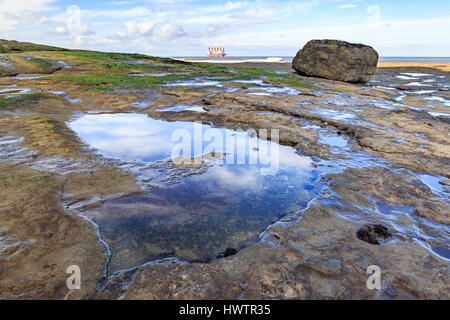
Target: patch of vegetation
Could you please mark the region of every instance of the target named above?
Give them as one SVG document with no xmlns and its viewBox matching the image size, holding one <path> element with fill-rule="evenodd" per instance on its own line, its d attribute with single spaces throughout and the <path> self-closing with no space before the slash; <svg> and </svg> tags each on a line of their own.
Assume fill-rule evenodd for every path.
<svg viewBox="0 0 450 320">
<path fill-rule="evenodd" d="M 21 95 L 14 97 L 0 98 L 0 107 L 5 107 L 10 106 L 16 104 L 32 103 L 36 103 L 43 99 L 48 98 L 55 98 L 56 96 L 47 93 L 41 92 L 36 92 L 38 93 L 34 93 Z"/>
<path fill-rule="evenodd" d="M 271 81 L 277 83 L 288 86 L 300 88 L 315 89 L 311 84 L 306 83 L 300 78 L 294 75 L 284 75 L 281 77 L 272 77 L 268 79 L 271 80 Z"/>
<path fill-rule="evenodd" d="M 168 71 L 180 69 L 185 67 L 183 65 L 173 64 L 163 64 L 157 63 L 151 64 L 145 63 L 147 64 L 137 64 L 115 63 L 104 63 L 106 64 L 101 64 L 100 66 L 106 69 L 113 70 L 129 70 L 134 69 L 132 70 L 154 71 Z"/>
<path fill-rule="evenodd" d="M 73 56 L 78 58 L 82 60 L 93 61 L 129 61 L 146 59 L 148 56 L 137 54 L 129 54 L 117 53 L 99 52 L 95 51 L 73 50 L 69 50 L 62 52 L 63 54 Z"/>
<path fill-rule="evenodd" d="M 149 76 L 139 77 L 119 75 L 92 75 L 70 76 L 59 76 L 55 78 L 66 81 L 74 81 L 89 85 L 92 89 L 101 91 L 110 92 L 122 89 L 133 89 L 158 88 L 165 85 L 179 81 L 187 81 L 201 78 L 206 79 L 214 79 L 222 81 L 234 81 L 264 78 L 266 81 L 281 85 L 286 85 L 301 88 L 314 88 L 295 75 L 287 74 L 279 74 L 268 70 L 253 68 L 230 68 L 215 66 L 208 66 L 206 67 L 195 65 L 195 71 L 189 73 L 177 74 L 170 74 L 163 76 Z M 142 70 L 155 70 L 163 66 L 141 65 Z M 121 64 L 106 64 L 114 68 L 120 68 L 125 67 Z"/>
<path fill-rule="evenodd" d="M 134 53 L 134 54 L 123 53 L 103 52 L 96 51 L 78 50 L 66 50 L 60 53 L 74 57 L 80 60 L 92 62 L 113 62 L 126 61 L 138 61 L 151 62 L 163 64 L 190 65 L 190 63 L 175 60 L 167 58 L 163 58 Z M 131 66 L 137 66 L 135 64 Z"/>
<path fill-rule="evenodd" d="M 74 81 L 91 86 L 91 88 L 101 91 L 110 92 L 122 89 L 135 89 L 158 88 L 166 84 L 180 81 L 193 80 L 192 76 L 188 74 L 171 74 L 164 76 L 150 76 L 140 77 L 126 76 L 104 75 L 94 75 L 72 76 L 59 76 L 55 78 L 65 81 Z"/>
<path fill-rule="evenodd" d="M 21 42 L 13 40 L 10 40 L 0 39 L 0 53 L 18 52 L 31 51 L 63 51 L 67 49 L 55 47 L 52 46 L 42 45 L 26 42 Z"/>
<path fill-rule="evenodd" d="M 43 176 L 25 177 L 20 177 L 20 182 L 25 183 L 35 183 L 44 182 L 50 179 L 52 177 L 49 175 L 45 175 Z"/>
<path fill-rule="evenodd" d="M 191 65 L 199 70 L 208 71 L 206 72 L 216 73 L 227 72 L 229 73 L 231 69 L 228 67 L 219 65 L 204 63 L 192 63 Z"/>
<path fill-rule="evenodd" d="M 0 180 L 4 186 L 8 188 L 12 186 L 11 185 L 8 180 L 8 177 L 3 175 L 1 177 L 0 175 Z"/>
<path fill-rule="evenodd" d="M 134 70 L 165 72 L 172 72 L 171 74 L 160 76 L 98 75 L 60 76 L 52 78 L 67 81 L 74 81 L 87 85 L 88 89 L 110 92 L 123 89 L 138 89 L 152 88 L 156 89 L 162 86 L 179 81 L 183 81 L 203 79 L 205 80 L 232 81 L 262 79 L 276 85 L 284 85 L 301 88 L 314 88 L 302 79 L 294 74 L 281 74 L 270 70 L 259 68 L 233 67 L 203 63 L 191 63 L 187 64 L 183 63 L 179 64 L 176 60 L 143 56 L 147 59 L 145 63 L 137 64 L 129 64 L 122 62 L 127 59 L 132 60 L 138 58 L 142 58 L 142 55 L 134 55 L 85 51 L 68 51 L 67 54 L 72 54 L 75 52 L 86 58 L 93 59 L 102 59 L 108 61 L 97 65 L 103 69 L 115 71 Z M 182 71 L 185 73 L 173 73 L 176 71 Z M 184 87 L 185 90 L 189 88 Z"/>
<path fill-rule="evenodd" d="M 255 68 L 239 67 L 235 67 L 237 68 L 233 68 L 233 70 L 238 71 L 241 75 L 245 75 L 250 77 L 253 79 L 263 77 L 278 77 L 283 75 L 266 69 Z"/>
<path fill-rule="evenodd" d="M 52 63 L 46 60 L 40 58 L 32 57 L 25 57 L 25 60 L 29 62 L 34 64 L 40 68 L 46 70 L 51 68 L 52 67 Z"/>
</svg>

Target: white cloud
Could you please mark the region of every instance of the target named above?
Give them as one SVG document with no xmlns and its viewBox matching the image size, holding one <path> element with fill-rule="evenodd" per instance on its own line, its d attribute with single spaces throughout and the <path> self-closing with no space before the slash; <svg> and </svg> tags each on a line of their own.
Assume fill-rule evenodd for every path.
<svg viewBox="0 0 450 320">
<path fill-rule="evenodd" d="M 85 10 L 84 9 L 83 14 L 90 18 L 95 17 L 103 16 L 116 19 L 119 18 L 128 18 L 143 17 L 148 16 L 151 14 L 151 10 L 146 7 L 142 6 L 138 6 L 140 7 L 135 7 L 130 9 L 122 10 L 117 9 L 113 10 Z"/>
<path fill-rule="evenodd" d="M 165 24 L 158 30 L 156 35 L 157 37 L 158 38 L 167 40 L 171 40 L 187 36 L 187 34 L 181 26 L 173 24 Z"/>
<path fill-rule="evenodd" d="M 358 7 L 354 4 L 344 4 L 342 5 L 338 5 L 337 8 L 342 9 L 353 8 Z"/>
<path fill-rule="evenodd" d="M 137 23 L 134 21 L 129 21 L 125 23 L 129 36 L 146 36 L 150 35 L 155 25 L 154 22 L 148 21 L 149 22 Z"/>
<path fill-rule="evenodd" d="M 66 34 L 67 32 L 66 28 L 61 26 L 59 26 L 55 28 L 55 32 L 59 34 Z"/>
<path fill-rule="evenodd" d="M 200 12 L 206 13 L 219 12 L 226 12 L 231 11 L 245 7 L 249 6 L 249 3 L 246 1 L 236 2 L 228 1 L 226 4 L 220 5 L 205 6 L 204 8 L 200 8 Z"/>
<path fill-rule="evenodd" d="M 54 2 L 57 0 L 4 0 L 0 2 L 0 29 L 4 30 L 11 30 L 17 27 L 24 27 L 37 24 L 44 16 L 46 12 L 54 9 L 48 5 Z"/>
<path fill-rule="evenodd" d="M 47 5 L 56 1 L 57 0 L 2 0 L 0 2 L 0 6 L 2 13 L 7 12 L 11 12 L 15 13 L 27 11 L 48 10 L 52 8 Z"/>
</svg>

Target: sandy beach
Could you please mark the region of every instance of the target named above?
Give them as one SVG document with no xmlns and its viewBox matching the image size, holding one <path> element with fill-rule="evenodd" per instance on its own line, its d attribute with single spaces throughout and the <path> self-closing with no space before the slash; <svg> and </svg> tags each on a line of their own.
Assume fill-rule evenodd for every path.
<svg viewBox="0 0 450 320">
<path fill-rule="evenodd" d="M 450 63 L 440 62 L 413 62 L 409 61 L 407 62 L 379 62 L 378 65 L 379 68 L 390 67 L 422 67 L 433 68 L 438 69 L 444 71 L 450 71 Z"/>
</svg>

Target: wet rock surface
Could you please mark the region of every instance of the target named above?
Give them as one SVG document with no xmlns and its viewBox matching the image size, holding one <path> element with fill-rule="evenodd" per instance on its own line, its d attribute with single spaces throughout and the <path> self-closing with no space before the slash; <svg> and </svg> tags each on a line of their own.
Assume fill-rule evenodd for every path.
<svg viewBox="0 0 450 320">
<path fill-rule="evenodd" d="M 376 71 L 378 60 L 378 53 L 371 47 L 366 45 L 350 43 L 344 41 L 334 40 L 311 40 L 301 49 L 293 59 L 292 66 L 296 71 L 303 75 L 323 78 L 354 83 L 361 82 L 368 82 Z"/>
<path fill-rule="evenodd" d="M 360 85 L 296 76 L 302 83 L 287 84 L 272 74 L 289 74 L 291 66 L 287 64 L 244 65 L 254 70 L 270 70 L 274 73 L 255 74 L 244 82 L 219 76 L 223 71 L 194 80 L 198 85 L 186 86 L 178 73 L 189 74 L 193 65 L 177 65 L 176 71 L 163 62 L 149 64 L 150 74 L 171 73 L 170 81 L 181 85 L 140 86 L 142 81 L 161 81 L 168 75 L 152 77 L 139 63 L 130 63 L 125 71 L 111 71 L 116 62 L 90 61 L 53 52 L 28 53 L 24 56 L 67 62 L 73 68 L 62 68 L 50 76 L 0 77 L 0 251 L 0 298 L 25 299 L 49 298 L 56 299 L 288 299 L 448 299 L 449 243 L 449 187 L 450 171 L 448 129 L 449 74 L 438 69 L 422 68 L 380 68 L 368 84 Z M 215 127 L 234 129 L 279 129 L 280 143 L 313 160 L 310 166 L 320 174 L 301 190 L 321 190 L 311 198 L 299 196 L 299 206 L 265 225 L 249 245 L 239 248 L 223 243 L 215 255 L 232 247 L 240 250 L 224 259 L 214 259 L 209 263 L 188 263 L 175 255 L 141 261 L 125 270 L 119 268 L 107 273 L 114 252 L 111 239 L 102 235 L 103 229 L 86 212 L 103 212 L 114 201 L 125 202 L 125 213 L 136 197 L 148 196 L 150 190 L 179 187 L 187 179 L 208 174 L 207 166 L 179 166 L 164 160 L 144 164 L 134 161 L 125 161 L 100 153 L 70 127 L 70 123 L 87 115 L 136 114 L 166 121 L 201 122 Z M 84 279 L 82 292 L 69 291 L 65 285 L 67 265 L 80 265 Z M 367 290 L 367 268 L 378 264 L 382 272 L 382 290 Z M 113 83 L 116 76 L 119 84 L 132 80 L 133 88 L 114 87 L 112 91 L 102 90 Z M 361 240 L 357 235 L 362 225 L 369 241 L 373 235 L 379 246 Z M 13 54 L 6 54 L 13 61 L 28 61 Z M 82 81 L 74 81 L 74 75 L 86 76 Z M 141 57 L 131 57 L 132 61 L 141 61 Z M 399 90 L 395 87 L 410 88 L 414 90 Z"/>
</svg>

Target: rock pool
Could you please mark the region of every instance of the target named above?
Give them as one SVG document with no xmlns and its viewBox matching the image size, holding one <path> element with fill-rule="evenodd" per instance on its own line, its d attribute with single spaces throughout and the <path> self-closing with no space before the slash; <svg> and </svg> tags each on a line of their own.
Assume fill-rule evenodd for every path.
<svg viewBox="0 0 450 320">
<path fill-rule="evenodd" d="M 197 151 L 192 143 L 192 156 L 216 154 L 216 157 L 204 157 L 200 170 L 187 175 L 180 175 L 174 183 L 146 189 L 146 193 L 105 202 L 103 206 L 84 212 L 99 226 L 101 235 L 110 247 L 111 257 L 109 268 L 110 273 L 161 258 L 174 257 L 187 261 L 209 262 L 228 248 L 242 249 L 258 241 L 260 232 L 284 216 L 302 210 L 318 193 L 321 188 L 318 172 L 309 157 L 298 155 L 293 148 L 262 140 L 248 133 L 186 122 L 170 122 L 152 119 L 143 114 L 87 114 L 69 123 L 70 128 L 75 131 L 84 142 L 104 156 L 126 162 L 152 163 L 170 161 L 174 149 L 179 141 L 172 139 L 182 133 L 191 133 L 193 138 L 195 130 L 202 129 L 203 142 L 214 136 L 224 140 L 211 149 L 211 144 L 206 143 Z M 189 169 L 175 167 L 172 174 L 177 175 L 177 170 Z M 226 138 L 235 140 L 231 144 Z"/>
</svg>

